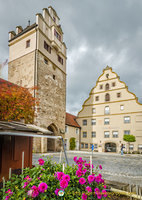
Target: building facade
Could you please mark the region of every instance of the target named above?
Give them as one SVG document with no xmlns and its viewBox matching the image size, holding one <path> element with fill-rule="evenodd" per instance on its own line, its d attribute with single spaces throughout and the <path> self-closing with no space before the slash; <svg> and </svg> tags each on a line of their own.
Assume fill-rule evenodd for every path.
<svg viewBox="0 0 142 200">
<path fill-rule="evenodd" d="M 76 120 L 76 116 L 72 115 L 73 114 L 66 113 L 66 117 L 65 130 L 65 142 L 66 150 L 70 150 L 70 140 L 71 138 L 75 138 L 75 150 L 80 150 L 80 138 L 81 128 L 79 124 L 78 124 Z"/>
<path fill-rule="evenodd" d="M 91 91 L 88 99 L 83 103 L 82 110 L 78 113 L 77 120 L 78 123 L 81 127 L 81 150 L 89 150 L 94 143 L 95 150 L 101 152 L 120 152 L 121 144 L 125 144 L 124 145 L 128 151 L 142 151 L 142 104 L 139 103 L 137 97 L 132 93 L 128 91 L 128 88 L 124 82 L 120 81 L 119 77 L 116 73 L 111 70 L 113 69 L 107 66 L 103 71 L 103 73 L 98 79 L 95 87 Z M 130 143 L 129 148 L 127 143 L 123 141 L 124 134 L 129 135 L 134 135 L 136 139 L 136 142 Z"/>
<path fill-rule="evenodd" d="M 55 10 L 51 7 L 47 8 L 49 9 L 44 8 L 42 14 L 36 14 L 36 23 L 29 25 L 24 29 L 20 26 L 16 26 L 16 32 L 13 31 L 9 32 L 9 49 L 8 80 L 21 86 L 28 88 L 37 86 L 38 90 L 38 95 L 34 90 L 33 95 L 39 99 L 39 105 L 36 110 L 35 124 L 41 127 L 46 128 L 53 132 L 54 135 L 63 135 L 65 126 L 66 93 L 66 46 L 63 40 L 63 33 L 60 23 L 59 25 L 60 20 Z M 55 151 L 60 149 L 59 142 L 52 139 L 34 139 L 34 151 L 37 152 Z"/>
</svg>

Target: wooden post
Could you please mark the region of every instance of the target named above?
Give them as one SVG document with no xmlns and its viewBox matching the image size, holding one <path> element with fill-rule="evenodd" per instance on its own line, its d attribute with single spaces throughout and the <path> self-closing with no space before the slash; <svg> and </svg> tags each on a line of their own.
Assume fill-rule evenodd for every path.
<svg viewBox="0 0 142 200">
<path fill-rule="evenodd" d="M 24 152 L 22 152 L 22 173 L 23 175 L 24 163 Z"/>
<path fill-rule="evenodd" d="M 63 172 L 64 174 L 65 165 L 63 162 Z"/>
<path fill-rule="evenodd" d="M 5 179 L 6 178 L 2 177 L 3 183 L 3 188 L 5 188 Z"/>
<path fill-rule="evenodd" d="M 90 156 L 90 174 L 92 174 L 92 156 Z"/>
<path fill-rule="evenodd" d="M 9 180 L 11 177 L 11 168 L 9 168 Z"/>
<path fill-rule="evenodd" d="M 62 155 L 62 151 L 61 149 L 60 156 L 59 163 L 61 163 Z"/>
</svg>

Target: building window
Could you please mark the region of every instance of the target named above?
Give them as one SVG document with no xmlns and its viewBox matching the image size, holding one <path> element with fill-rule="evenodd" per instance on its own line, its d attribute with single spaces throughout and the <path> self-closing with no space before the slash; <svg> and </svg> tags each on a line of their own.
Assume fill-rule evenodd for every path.
<svg viewBox="0 0 142 200">
<path fill-rule="evenodd" d="M 103 85 L 100 85 L 100 89 L 103 89 Z"/>
<path fill-rule="evenodd" d="M 107 93 L 105 96 L 105 101 L 110 101 L 110 95 Z"/>
<path fill-rule="evenodd" d="M 142 150 L 142 144 L 139 144 L 138 146 L 138 150 Z"/>
<path fill-rule="evenodd" d="M 105 118 L 104 120 L 104 124 L 107 125 L 109 124 L 109 118 Z"/>
<path fill-rule="evenodd" d="M 54 74 L 53 77 L 54 81 L 56 78 L 56 76 Z"/>
<path fill-rule="evenodd" d="M 94 145 L 90 143 L 90 149 L 92 149 L 92 145 Z"/>
<path fill-rule="evenodd" d="M 130 130 L 125 130 L 124 133 L 124 135 L 130 135 Z"/>
<path fill-rule="evenodd" d="M 120 110 L 124 110 L 124 105 L 120 105 Z"/>
<path fill-rule="evenodd" d="M 96 96 L 95 99 L 97 101 L 99 101 L 99 96 Z"/>
<path fill-rule="evenodd" d="M 78 134 L 79 133 L 79 129 L 77 127 L 76 129 L 76 134 Z"/>
<path fill-rule="evenodd" d="M 94 144 L 94 148 L 97 149 L 98 147 L 98 145 L 96 144 Z"/>
<path fill-rule="evenodd" d="M 54 28 L 54 34 L 59 41 L 61 41 L 61 36 Z"/>
<path fill-rule="evenodd" d="M 83 125 L 86 126 L 87 124 L 87 120 L 85 120 L 87 119 L 83 120 Z"/>
<path fill-rule="evenodd" d="M 26 48 L 30 47 L 30 40 L 27 40 L 26 43 Z"/>
<path fill-rule="evenodd" d="M 130 123 L 130 118 L 131 117 L 128 116 L 124 117 L 124 123 Z"/>
<path fill-rule="evenodd" d="M 96 109 L 94 108 L 92 108 L 92 112 L 93 114 L 96 113 Z"/>
<path fill-rule="evenodd" d="M 132 144 L 129 145 L 129 150 L 133 150 L 134 149 L 134 145 Z"/>
<path fill-rule="evenodd" d="M 109 106 L 106 106 L 105 109 L 105 114 L 110 114 L 110 111 Z"/>
<path fill-rule="evenodd" d="M 84 148 L 84 143 L 81 143 L 81 148 Z"/>
<path fill-rule="evenodd" d="M 112 134 L 113 138 L 118 138 L 118 131 L 113 131 Z"/>
<path fill-rule="evenodd" d="M 44 47 L 50 54 L 51 52 L 51 48 L 46 42 L 45 40 L 44 43 Z"/>
<path fill-rule="evenodd" d="M 58 54 L 58 60 L 63 66 L 63 58 L 61 58 Z"/>
<path fill-rule="evenodd" d="M 68 126 L 65 126 L 65 133 L 69 132 L 68 131 Z"/>
<path fill-rule="evenodd" d="M 83 138 L 87 138 L 87 132 L 83 132 Z"/>
<path fill-rule="evenodd" d="M 86 142 L 85 144 L 85 148 L 87 149 L 88 148 L 88 144 Z"/>
<path fill-rule="evenodd" d="M 118 98 L 121 97 L 121 93 L 117 93 L 117 96 Z"/>
<path fill-rule="evenodd" d="M 105 138 L 109 138 L 110 133 L 107 131 L 106 132 L 105 130 L 104 135 Z"/>
<path fill-rule="evenodd" d="M 109 78 L 109 74 L 106 74 L 106 78 Z"/>
<path fill-rule="evenodd" d="M 48 61 L 45 57 L 44 59 L 44 63 L 47 64 L 48 64 Z"/>
<path fill-rule="evenodd" d="M 96 119 L 92 119 L 91 121 L 91 125 L 96 125 Z"/>
<path fill-rule="evenodd" d="M 115 82 L 112 82 L 112 87 L 115 87 L 116 83 L 115 85 Z"/>
<path fill-rule="evenodd" d="M 91 134 L 92 138 L 95 138 L 96 136 L 96 132 L 93 131 Z"/>
<path fill-rule="evenodd" d="M 105 86 L 105 90 L 109 90 L 109 85 L 108 82 Z"/>
</svg>

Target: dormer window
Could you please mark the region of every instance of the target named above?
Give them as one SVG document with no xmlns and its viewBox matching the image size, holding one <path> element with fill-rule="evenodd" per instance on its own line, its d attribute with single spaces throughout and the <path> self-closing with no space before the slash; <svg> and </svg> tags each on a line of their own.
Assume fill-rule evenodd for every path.
<svg viewBox="0 0 142 200">
<path fill-rule="evenodd" d="M 105 86 L 105 90 L 109 90 L 109 85 L 108 82 Z"/>
</svg>

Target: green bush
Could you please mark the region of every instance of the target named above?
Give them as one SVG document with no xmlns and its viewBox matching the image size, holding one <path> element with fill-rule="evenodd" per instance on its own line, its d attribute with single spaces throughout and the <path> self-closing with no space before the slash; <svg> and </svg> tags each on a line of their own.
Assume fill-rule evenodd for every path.
<svg viewBox="0 0 142 200">
<path fill-rule="evenodd" d="M 71 138 L 70 139 L 70 150 L 74 150 L 76 146 L 75 142 L 75 138 L 73 137 Z"/>
</svg>

